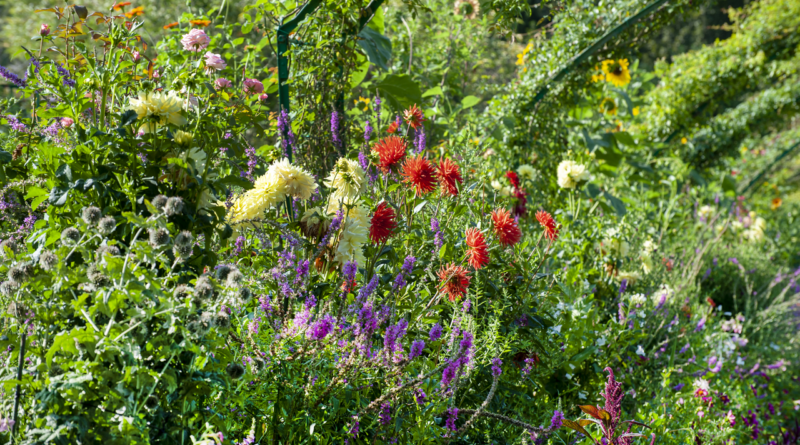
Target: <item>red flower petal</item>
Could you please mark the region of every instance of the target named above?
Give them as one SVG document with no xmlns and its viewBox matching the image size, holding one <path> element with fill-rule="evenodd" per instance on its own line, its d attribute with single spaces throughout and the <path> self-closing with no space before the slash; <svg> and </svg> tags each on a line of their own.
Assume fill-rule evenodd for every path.
<svg viewBox="0 0 800 445">
<path fill-rule="evenodd" d="M 404 163 L 402 173 L 404 180 L 415 188 L 417 195 L 431 192 L 435 187 L 436 182 L 435 177 L 435 170 L 428 161 L 420 156 L 416 157 L 408 157 Z"/>
<path fill-rule="evenodd" d="M 494 226 L 495 233 L 501 245 L 506 246 L 512 246 L 521 240 L 521 232 L 517 224 L 511 216 L 509 211 L 504 209 L 498 209 L 493 211 L 491 215 Z"/>
<path fill-rule="evenodd" d="M 470 248 L 467 250 L 468 262 L 473 268 L 478 269 L 489 263 L 489 255 L 483 234 L 476 228 L 468 228 L 465 233 L 467 246 Z"/>
<path fill-rule="evenodd" d="M 389 239 L 392 235 L 397 226 L 395 213 L 393 209 L 384 202 L 381 202 L 376 209 L 371 220 L 371 223 L 369 237 L 376 243 L 382 243 Z"/>
<path fill-rule="evenodd" d="M 444 192 L 448 193 L 453 196 L 458 195 L 458 189 L 455 182 L 462 183 L 463 181 L 458 166 L 449 159 L 443 158 L 437 168 L 437 175 Z"/>
<path fill-rule="evenodd" d="M 384 172 L 388 172 L 391 168 L 403 159 L 406 155 L 406 151 L 407 145 L 403 138 L 396 136 L 390 136 L 373 145 L 372 150 L 378 154 L 380 160 L 379 165 L 380 169 Z"/>
<path fill-rule="evenodd" d="M 445 292 L 451 301 L 452 301 L 463 296 L 466 292 L 470 282 L 470 277 L 467 270 L 461 266 L 451 263 L 447 266 L 442 266 L 438 274 L 441 284 L 441 291 Z"/>
</svg>

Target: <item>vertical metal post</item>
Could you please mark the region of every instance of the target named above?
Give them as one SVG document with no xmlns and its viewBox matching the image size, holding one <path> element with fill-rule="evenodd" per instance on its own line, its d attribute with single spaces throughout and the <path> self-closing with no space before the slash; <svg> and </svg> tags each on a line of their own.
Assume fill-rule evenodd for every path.
<svg viewBox="0 0 800 445">
<path fill-rule="evenodd" d="M 11 434 L 12 443 L 19 443 L 16 438 L 16 434 L 19 429 L 19 407 L 21 396 L 21 383 L 17 383 L 13 411 L 13 422 Z M 21 333 L 20 344 L 20 348 L 18 357 L 17 380 L 20 382 L 22 381 L 23 367 L 26 344 L 26 335 L 23 329 Z"/>
</svg>

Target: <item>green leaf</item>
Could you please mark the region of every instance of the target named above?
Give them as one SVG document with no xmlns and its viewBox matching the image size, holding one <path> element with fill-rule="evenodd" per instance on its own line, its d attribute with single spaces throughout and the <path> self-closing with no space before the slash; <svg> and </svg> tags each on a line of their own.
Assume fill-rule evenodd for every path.
<svg viewBox="0 0 800 445">
<path fill-rule="evenodd" d="M 382 92 L 381 96 L 386 95 L 387 100 L 394 103 L 392 104 L 398 111 L 410 106 L 413 104 L 422 102 L 422 94 L 419 85 L 408 75 L 403 74 L 401 75 L 388 75 L 381 81 L 375 85 L 375 89 Z"/>
<path fill-rule="evenodd" d="M 54 206 L 58 207 L 62 206 L 66 203 L 70 188 L 58 187 L 53 187 L 50 192 L 49 199 L 49 203 Z"/>
<path fill-rule="evenodd" d="M 368 23 L 367 22 L 367 27 L 372 29 L 381 34 L 385 34 L 385 20 L 383 8 L 379 6 Z"/>
<path fill-rule="evenodd" d="M 2 150 L 0 150 L 0 162 L 7 163 L 8 163 L 12 162 L 13 158 L 12 154 L 6 151 Z"/>
<path fill-rule="evenodd" d="M 604 196 L 609 203 L 614 209 L 618 216 L 623 217 L 627 212 L 624 204 L 621 200 L 606 192 L 602 192 Z"/>
<path fill-rule="evenodd" d="M 734 178 L 730 175 L 725 175 L 723 178 L 721 186 L 724 192 L 734 192 L 735 194 L 736 188 L 736 182 Z"/>
<path fill-rule="evenodd" d="M 619 131 L 614 133 L 613 134 L 617 141 L 625 145 L 633 147 L 637 145 L 636 144 L 632 136 L 628 133 L 623 131 Z"/>
<path fill-rule="evenodd" d="M 438 96 L 443 94 L 441 87 L 437 86 L 436 87 L 429 89 L 422 94 L 422 98 L 433 96 Z"/>
<path fill-rule="evenodd" d="M 138 119 L 138 114 L 133 110 L 127 110 L 120 116 L 120 127 L 126 126 L 135 123 Z"/>
<path fill-rule="evenodd" d="M 228 185 L 233 186 L 237 186 L 241 187 L 246 190 L 253 188 L 253 184 L 238 175 L 230 175 L 220 180 L 215 183 Z"/>
<path fill-rule="evenodd" d="M 367 74 L 370 66 L 369 62 L 362 54 L 356 53 L 356 66 L 358 67 L 352 75 L 351 78 L 351 88 L 355 88 L 363 81 Z"/>
<path fill-rule="evenodd" d="M 387 63 L 392 58 L 392 44 L 390 39 L 369 27 L 365 27 L 358 35 L 359 39 L 357 41 L 358 45 L 363 49 L 366 54 L 369 61 L 381 68 L 388 71 Z"/>
<path fill-rule="evenodd" d="M 470 95 L 465 97 L 462 100 L 462 105 L 463 109 L 467 109 L 472 107 L 476 105 L 481 102 L 481 98 L 479 98 L 475 96 Z"/>
<path fill-rule="evenodd" d="M 422 210 L 427 203 L 427 201 L 424 201 L 419 204 L 413 209 L 413 214 L 415 214 Z"/>
<path fill-rule="evenodd" d="M 568 419 L 563 419 L 562 424 L 565 427 L 581 433 L 590 438 L 594 444 L 596 443 L 595 439 L 578 423 Z"/>
<path fill-rule="evenodd" d="M 67 164 L 61 164 L 57 169 L 55 173 L 56 177 L 60 180 L 66 182 L 72 182 L 72 172 L 70 166 Z"/>
</svg>

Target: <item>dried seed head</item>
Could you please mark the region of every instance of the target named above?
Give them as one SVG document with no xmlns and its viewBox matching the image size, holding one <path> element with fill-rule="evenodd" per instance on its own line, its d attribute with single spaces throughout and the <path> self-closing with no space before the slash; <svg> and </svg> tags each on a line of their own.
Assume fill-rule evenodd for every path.
<svg viewBox="0 0 800 445">
<path fill-rule="evenodd" d="M 149 231 L 149 242 L 154 248 L 161 247 L 169 243 L 170 239 L 169 231 L 164 228 L 150 228 Z"/>
<path fill-rule="evenodd" d="M 23 284 L 26 280 L 28 275 L 27 275 L 22 267 L 11 267 L 8 271 L 8 278 L 13 282 L 19 285 Z"/>
<path fill-rule="evenodd" d="M 253 295 L 251 290 L 247 287 L 243 287 L 238 290 L 238 297 L 245 303 L 249 302 Z"/>
<path fill-rule="evenodd" d="M 61 238 L 62 242 L 66 245 L 70 246 L 74 246 L 80 240 L 81 236 L 80 231 L 74 227 L 68 227 L 62 231 Z"/>
<path fill-rule="evenodd" d="M 237 363 L 230 363 L 226 368 L 227 373 L 233 380 L 237 380 L 243 377 L 245 373 L 245 369 L 241 364 Z"/>
<path fill-rule="evenodd" d="M 173 251 L 176 257 L 182 258 L 183 259 L 187 258 L 192 255 L 193 250 L 191 245 L 185 246 L 181 246 L 177 244 L 173 246 Z"/>
<path fill-rule="evenodd" d="M 46 271 L 50 271 L 54 269 L 58 262 L 58 258 L 57 255 L 50 251 L 43 251 L 39 258 L 39 264 L 42 269 Z"/>
<path fill-rule="evenodd" d="M 244 280 L 244 275 L 238 270 L 233 270 L 228 275 L 226 281 L 228 287 L 235 288 L 239 287 Z"/>
<path fill-rule="evenodd" d="M 222 264 L 224 265 L 220 265 L 215 268 L 215 276 L 218 281 L 222 281 L 226 280 L 231 271 L 234 270 L 233 268 L 228 265 Z"/>
<path fill-rule="evenodd" d="M 218 329 L 223 330 L 227 330 L 231 324 L 229 315 L 225 312 L 221 311 L 215 315 L 214 320 L 214 324 Z"/>
<path fill-rule="evenodd" d="M 106 216 L 101 219 L 98 223 L 98 229 L 101 234 L 105 235 L 109 235 L 113 233 L 116 227 L 116 220 L 110 216 Z"/>
<path fill-rule="evenodd" d="M 13 302 L 8 306 L 7 311 L 8 313 L 19 318 L 21 318 L 27 315 L 28 311 L 27 307 L 21 303 L 17 302 Z"/>
<path fill-rule="evenodd" d="M 110 280 L 93 264 L 87 268 L 87 276 L 92 283 L 96 286 L 101 287 L 106 286 L 110 284 Z"/>
<path fill-rule="evenodd" d="M 176 299 L 181 300 L 185 299 L 187 297 L 191 294 L 191 289 L 187 286 L 183 284 L 177 286 L 173 292 L 173 295 Z"/>
<path fill-rule="evenodd" d="M 94 206 L 91 206 L 82 208 L 82 219 L 86 224 L 91 226 L 95 224 L 99 221 L 102 216 L 102 213 L 100 209 Z"/>
<path fill-rule="evenodd" d="M 195 293 L 199 298 L 204 299 L 211 299 L 214 295 L 214 287 L 210 279 L 204 276 L 197 279 L 195 286 Z"/>
<path fill-rule="evenodd" d="M 101 245 L 96 251 L 98 259 L 102 259 L 105 255 L 114 256 L 118 256 L 121 254 L 120 250 L 117 246 L 113 245 Z"/>
<path fill-rule="evenodd" d="M 172 216 L 180 214 L 184 210 L 184 205 L 183 200 L 179 197 L 170 197 L 167 201 L 165 206 L 164 211 L 168 216 Z"/>
<path fill-rule="evenodd" d="M 156 195 L 151 202 L 154 207 L 160 211 L 163 212 L 165 207 L 168 200 L 166 196 L 162 195 Z"/>
<path fill-rule="evenodd" d="M 0 256 L 4 259 L 9 259 L 15 256 L 16 253 L 18 253 L 18 246 L 16 242 L 12 239 L 8 239 L 0 243 Z"/>
<path fill-rule="evenodd" d="M 187 247 L 191 247 L 194 239 L 192 234 L 188 231 L 182 231 L 174 238 L 174 243 L 176 246 Z"/>
</svg>

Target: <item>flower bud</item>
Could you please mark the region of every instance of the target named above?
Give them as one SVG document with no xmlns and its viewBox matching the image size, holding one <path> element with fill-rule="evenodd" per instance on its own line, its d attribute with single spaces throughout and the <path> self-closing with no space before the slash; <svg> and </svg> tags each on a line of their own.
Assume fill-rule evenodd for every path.
<svg viewBox="0 0 800 445">
<path fill-rule="evenodd" d="M 50 271 L 53 270 L 58 262 L 58 258 L 55 254 L 50 251 L 43 251 L 39 258 L 39 264 L 42 269 L 46 271 Z"/>
<path fill-rule="evenodd" d="M 82 208 L 82 218 L 85 223 L 90 226 L 95 224 L 99 221 L 102 216 L 102 213 L 100 209 L 94 206 L 91 206 Z"/>
<path fill-rule="evenodd" d="M 249 288 L 245 287 L 241 287 L 238 291 L 238 297 L 245 303 L 249 302 L 253 295 L 251 290 Z"/>
<path fill-rule="evenodd" d="M 48 25 L 46 24 L 42 24 L 40 28 L 40 36 L 44 37 L 50 34 L 50 29 Z"/>
<path fill-rule="evenodd" d="M 96 254 L 99 259 L 103 259 L 105 255 L 114 256 L 119 256 L 121 252 L 117 246 L 109 245 L 102 245 L 96 250 Z"/>
<path fill-rule="evenodd" d="M 193 241 L 193 235 L 188 231 L 183 231 L 178 234 L 174 240 L 174 245 L 182 247 L 191 247 Z"/>
<path fill-rule="evenodd" d="M 171 197 L 167 200 L 164 211 L 168 216 L 172 216 L 180 214 L 183 210 L 184 204 L 180 197 Z"/>
<path fill-rule="evenodd" d="M 69 128 L 74 124 L 74 120 L 72 118 L 64 117 L 65 118 L 61 118 L 60 123 L 61 127 L 64 128 Z"/>
<path fill-rule="evenodd" d="M 153 198 L 153 199 L 151 203 L 158 210 L 163 212 L 167 202 L 167 197 L 163 195 L 158 195 Z"/>
<path fill-rule="evenodd" d="M 98 229 L 101 234 L 105 235 L 109 235 L 113 233 L 116 227 L 116 220 L 110 216 L 106 216 L 101 219 L 98 223 Z"/>
<path fill-rule="evenodd" d="M 169 243 L 170 239 L 169 231 L 164 228 L 150 228 L 149 231 L 149 241 L 152 247 L 156 248 L 161 247 Z"/>
<path fill-rule="evenodd" d="M 177 244 L 173 246 L 173 252 L 175 256 L 179 258 L 184 259 L 188 258 L 192 254 L 193 250 L 191 245 L 182 246 Z"/>
<path fill-rule="evenodd" d="M 76 228 L 72 227 L 68 227 L 62 231 L 61 238 L 62 242 L 66 245 L 71 246 L 75 245 L 80 240 L 81 236 L 80 232 Z"/>
</svg>

